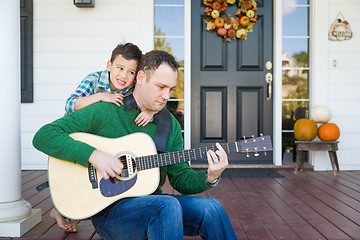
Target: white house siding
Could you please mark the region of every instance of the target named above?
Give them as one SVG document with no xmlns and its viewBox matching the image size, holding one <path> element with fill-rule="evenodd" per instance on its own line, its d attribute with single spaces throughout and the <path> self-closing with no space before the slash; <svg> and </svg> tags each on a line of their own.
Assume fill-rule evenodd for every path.
<svg viewBox="0 0 360 240">
<path fill-rule="evenodd" d="M 114 47 L 119 43 L 128 41 L 137 44 L 144 53 L 153 49 L 153 1 L 145 0 L 95 0 L 95 8 L 78 8 L 74 5 L 72 0 L 34 0 L 34 103 L 21 104 L 21 138 L 22 169 L 47 169 L 47 157 L 33 148 L 32 141 L 35 132 L 43 125 L 60 117 L 64 114 L 65 101 L 86 74 L 91 72 L 104 69 Z"/>
<path fill-rule="evenodd" d="M 335 19 L 339 11 L 341 11 L 346 20 L 349 22 L 353 35 L 352 39 L 344 41 L 328 41 L 328 74 L 329 78 L 328 83 L 328 105 L 332 112 L 333 116 L 331 122 L 337 123 L 341 131 L 338 156 L 339 159 L 340 169 L 349 170 L 360 169 L 360 146 L 359 142 L 360 132 L 360 45 L 360 0 L 329 0 L 328 16 L 329 28 L 331 24 Z M 336 60 L 336 66 L 333 65 Z"/>
</svg>

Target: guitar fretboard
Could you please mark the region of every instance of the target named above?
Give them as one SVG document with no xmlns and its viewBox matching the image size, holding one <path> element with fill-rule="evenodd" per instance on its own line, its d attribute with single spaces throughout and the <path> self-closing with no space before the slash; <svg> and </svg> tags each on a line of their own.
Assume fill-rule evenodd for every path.
<svg viewBox="0 0 360 240">
<path fill-rule="evenodd" d="M 216 146 L 204 147 L 180 151 L 151 155 L 138 157 L 136 158 L 137 166 L 138 171 L 159 167 L 180 163 L 190 161 L 198 160 L 203 159 L 207 157 L 206 152 L 211 149 L 211 150 L 216 151 Z M 221 145 L 227 153 L 237 152 L 241 151 L 241 146 L 236 142 L 232 144 L 225 143 Z"/>
</svg>

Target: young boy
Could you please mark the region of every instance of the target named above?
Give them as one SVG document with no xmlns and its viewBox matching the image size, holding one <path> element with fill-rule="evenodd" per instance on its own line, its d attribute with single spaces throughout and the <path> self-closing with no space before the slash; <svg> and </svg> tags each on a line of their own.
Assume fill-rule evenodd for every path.
<svg viewBox="0 0 360 240">
<path fill-rule="evenodd" d="M 142 55 L 142 53 L 138 47 L 130 42 L 125 44 L 120 44 L 113 50 L 111 58 L 107 63 L 107 70 L 92 73 L 85 77 L 72 95 L 68 99 L 66 103 L 65 109 L 67 113 L 71 113 L 91 104 L 102 101 L 107 102 L 111 102 L 119 106 L 123 104 L 122 100 L 124 96 L 131 92 L 134 85 L 138 63 Z M 152 118 L 155 112 L 147 111 L 142 111 L 135 121 L 139 126 L 145 126 Z"/>
<path fill-rule="evenodd" d="M 129 43 L 124 44 L 119 44 L 112 52 L 111 58 L 107 63 L 107 70 L 96 72 L 90 74 L 84 78 L 75 91 L 68 99 L 66 102 L 65 109 L 67 114 L 71 113 L 94 103 L 102 101 L 113 103 L 118 106 L 123 105 L 122 98 L 132 91 L 136 74 L 138 63 L 142 57 L 142 53 L 136 45 Z M 62 215 L 53 208 L 50 213 L 50 217 L 57 221 L 58 226 L 68 232 L 77 232 L 78 220 L 71 220 L 67 222 Z M 138 126 L 144 126 L 148 124 L 156 112 L 144 110 L 140 113 L 135 120 L 135 121 Z"/>
</svg>

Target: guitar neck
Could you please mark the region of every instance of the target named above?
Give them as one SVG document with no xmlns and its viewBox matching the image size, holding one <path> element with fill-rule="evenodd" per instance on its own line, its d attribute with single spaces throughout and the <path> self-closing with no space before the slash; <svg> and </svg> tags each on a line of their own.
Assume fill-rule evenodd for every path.
<svg viewBox="0 0 360 240">
<path fill-rule="evenodd" d="M 211 149 L 211 150 L 215 151 L 217 150 L 216 146 L 208 146 L 204 147 L 186 150 L 166 153 L 137 157 L 136 159 L 137 165 L 137 170 L 143 170 L 175 164 L 185 162 L 198 160 L 203 159 L 207 157 L 206 152 Z M 227 143 L 221 144 L 221 145 L 227 153 L 241 152 L 241 146 L 236 142 L 232 144 Z"/>
<path fill-rule="evenodd" d="M 205 159 L 207 156 L 206 154 L 208 150 L 216 151 L 216 146 L 211 146 L 209 147 L 204 147 L 186 150 L 181 151 L 158 154 L 138 157 L 136 158 L 137 166 L 137 170 L 144 170 L 159 167 L 180 163 L 189 161 L 193 161 L 201 159 Z M 231 144 L 227 143 L 222 143 L 221 145 L 225 152 L 230 153 L 234 153 L 238 152 L 245 153 L 255 153 L 255 157 L 259 155 L 258 152 L 263 152 L 272 151 L 272 146 L 270 136 L 261 136 L 261 137 L 246 139 Z"/>
</svg>

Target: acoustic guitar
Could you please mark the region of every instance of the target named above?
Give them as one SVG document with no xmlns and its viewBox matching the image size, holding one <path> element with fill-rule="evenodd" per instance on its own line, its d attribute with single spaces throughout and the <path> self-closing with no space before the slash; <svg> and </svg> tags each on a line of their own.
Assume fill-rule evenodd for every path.
<svg viewBox="0 0 360 240">
<path fill-rule="evenodd" d="M 49 159 L 48 172 L 48 176 L 50 191 L 53 203 L 56 209 L 64 216 L 70 219 L 83 219 L 88 218 L 99 212 L 116 201 L 123 198 L 148 195 L 154 192 L 159 186 L 160 174 L 159 167 L 170 165 L 178 163 L 197 160 L 206 158 L 206 153 L 208 149 L 216 150 L 216 146 L 199 148 L 181 151 L 158 154 L 154 143 L 151 137 L 144 133 L 134 133 L 118 138 L 107 138 L 85 133 L 74 133 L 69 135 L 74 139 L 89 144 L 97 149 L 111 154 L 118 158 L 124 166 L 122 173 L 115 178 L 105 179 L 96 170 L 91 164 L 87 167 L 51 157 Z M 260 137 L 247 139 L 236 142 L 232 144 L 224 143 L 221 144 L 225 151 L 228 153 L 238 152 L 243 153 L 255 153 L 255 156 L 262 152 L 272 151 L 272 148 L 270 136 L 262 136 Z"/>
</svg>

